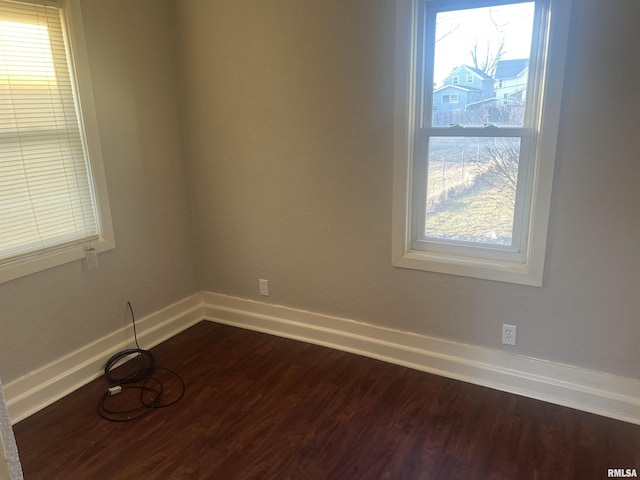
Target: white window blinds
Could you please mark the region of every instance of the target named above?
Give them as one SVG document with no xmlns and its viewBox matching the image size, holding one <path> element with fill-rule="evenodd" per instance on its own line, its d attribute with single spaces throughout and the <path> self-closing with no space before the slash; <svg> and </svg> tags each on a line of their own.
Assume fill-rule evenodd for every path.
<svg viewBox="0 0 640 480">
<path fill-rule="evenodd" d="M 98 237 L 99 231 L 87 157 L 76 99 L 72 72 L 59 8 L 47 6 L 0 0 L 0 264 L 70 244 L 81 243 Z"/>
</svg>

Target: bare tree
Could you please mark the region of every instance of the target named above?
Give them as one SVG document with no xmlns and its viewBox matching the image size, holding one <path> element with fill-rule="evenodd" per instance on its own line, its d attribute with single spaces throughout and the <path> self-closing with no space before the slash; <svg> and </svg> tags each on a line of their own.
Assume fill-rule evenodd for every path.
<svg viewBox="0 0 640 480">
<path fill-rule="evenodd" d="M 477 38 L 473 45 L 469 53 L 470 53 L 474 67 L 482 71 L 489 76 L 493 78 L 495 74 L 497 63 L 502 59 L 506 52 L 505 47 L 505 40 L 503 36 L 500 40 L 498 45 L 494 47 L 493 43 L 489 40 L 488 40 L 484 49 L 481 49 Z"/>
<path fill-rule="evenodd" d="M 520 150 L 519 142 L 511 138 L 503 138 L 495 137 L 486 139 L 481 148 L 482 152 L 479 161 L 485 165 L 486 170 L 486 174 L 482 176 L 482 181 L 494 187 L 500 191 L 500 203 L 512 208 L 515 203 L 515 198 L 517 185 Z"/>
<path fill-rule="evenodd" d="M 457 31 L 461 26 L 460 22 L 455 22 L 450 19 L 444 19 L 438 18 L 437 21 L 435 34 L 436 34 L 435 42 L 436 44 L 440 42 Z"/>
<path fill-rule="evenodd" d="M 505 47 L 504 27 L 509 23 L 499 23 L 494 16 L 495 12 L 494 9 L 489 9 L 489 18 L 494 28 L 496 33 L 500 35 L 500 39 L 498 45 L 494 46 L 491 40 L 487 40 L 486 46 L 483 51 L 480 51 L 479 42 L 477 38 L 471 49 L 470 53 L 474 66 L 482 71 L 491 77 L 494 77 L 496 69 L 497 63 L 502 59 L 506 52 Z"/>
</svg>

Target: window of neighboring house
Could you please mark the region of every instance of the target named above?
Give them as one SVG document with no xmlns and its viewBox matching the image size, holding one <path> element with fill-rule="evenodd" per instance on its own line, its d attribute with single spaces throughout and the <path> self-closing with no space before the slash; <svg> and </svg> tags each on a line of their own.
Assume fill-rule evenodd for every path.
<svg viewBox="0 0 640 480">
<path fill-rule="evenodd" d="M 565 53 L 570 5 L 570 0 L 398 0 L 398 73 L 404 81 L 398 82 L 397 101 L 405 120 L 397 123 L 395 165 L 393 258 L 395 266 L 541 286 Z M 527 96 L 520 106 L 497 101 L 448 113 L 433 111 L 433 88 L 439 88 L 450 71 L 461 64 L 477 68 L 492 77 L 498 60 L 528 59 L 530 68 L 526 86 Z M 469 38 L 476 42 L 469 49 Z"/>
<path fill-rule="evenodd" d="M 472 75 L 468 75 L 467 78 L 467 83 L 469 84 L 473 84 L 473 80 L 474 80 Z"/>
<path fill-rule="evenodd" d="M 0 281 L 5 281 L 113 248 L 115 244 L 112 231 L 98 135 L 83 40 L 82 22 L 78 0 L 68 0 L 65 4 L 53 2 L 0 1 Z"/>
<path fill-rule="evenodd" d="M 459 77 L 457 76 L 453 76 L 452 79 L 452 84 L 457 85 L 459 84 Z"/>
<path fill-rule="evenodd" d="M 457 104 L 458 102 L 458 94 L 444 94 L 442 97 L 442 103 L 450 103 Z"/>
</svg>

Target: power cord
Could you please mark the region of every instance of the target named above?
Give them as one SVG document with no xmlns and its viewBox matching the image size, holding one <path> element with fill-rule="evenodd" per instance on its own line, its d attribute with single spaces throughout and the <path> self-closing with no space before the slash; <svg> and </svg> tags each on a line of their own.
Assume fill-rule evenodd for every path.
<svg viewBox="0 0 640 480">
<path fill-rule="evenodd" d="M 135 420 L 149 414 L 155 409 L 164 408 L 178 403 L 184 396 L 186 389 L 183 379 L 174 371 L 167 368 L 157 367 L 153 354 L 148 350 L 142 349 L 138 343 L 135 316 L 131 303 L 127 301 L 127 306 L 131 315 L 136 348 L 123 350 L 110 357 L 105 366 L 105 377 L 110 386 L 100 399 L 98 406 L 98 414 L 104 419 L 115 422 L 125 422 Z M 163 383 L 152 374 L 158 371 L 166 372 L 179 383 L 178 393 L 173 400 L 165 400 L 165 389 Z"/>
</svg>

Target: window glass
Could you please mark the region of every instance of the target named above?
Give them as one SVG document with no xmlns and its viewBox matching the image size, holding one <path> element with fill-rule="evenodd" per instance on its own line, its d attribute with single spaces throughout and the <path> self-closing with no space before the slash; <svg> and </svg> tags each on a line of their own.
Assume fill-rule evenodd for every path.
<svg viewBox="0 0 640 480">
<path fill-rule="evenodd" d="M 488 124 L 507 126 L 522 126 L 526 101 L 529 59 L 531 47 L 534 12 L 534 2 L 438 12 L 435 18 L 435 41 L 433 65 L 433 77 L 434 93 L 450 85 L 459 85 L 459 76 L 473 80 L 473 73 L 481 79 L 477 85 L 460 87 L 465 89 L 466 101 L 453 110 L 441 108 L 434 94 L 432 126 L 447 126 L 454 124 L 469 126 L 482 126 Z"/>
<path fill-rule="evenodd" d="M 519 166 L 531 164 L 528 159 L 532 152 L 528 147 L 534 134 L 529 118 L 536 114 L 541 98 L 527 94 L 534 25 L 535 3 L 530 1 L 477 8 L 451 9 L 450 4 L 440 3 L 440 8 L 427 8 L 425 61 L 427 65 L 424 81 L 425 91 L 423 110 L 432 112 L 425 120 L 417 157 L 418 177 L 414 179 L 416 200 L 421 203 L 413 234 L 415 248 L 440 251 L 443 245 L 465 248 L 464 255 L 484 256 L 483 248 L 507 250 L 522 259 L 526 253 L 525 230 L 529 217 L 526 194 L 531 191 L 531 170 Z M 472 85 L 460 85 L 459 78 L 479 80 Z"/>
<path fill-rule="evenodd" d="M 509 137 L 431 137 L 429 144 L 429 168 L 427 174 L 426 218 L 424 228 L 424 238 L 470 242 L 477 242 L 495 245 L 512 246 L 514 215 L 521 139 Z"/>
</svg>

